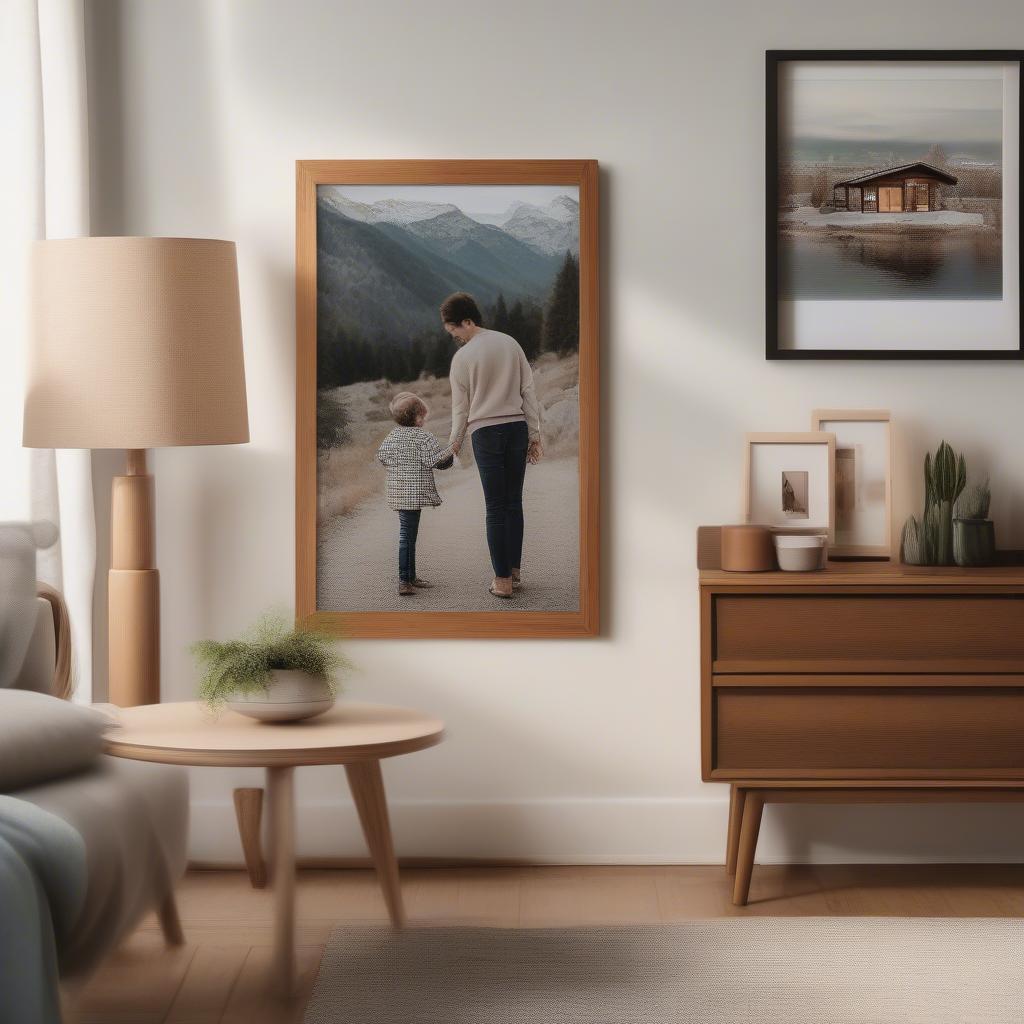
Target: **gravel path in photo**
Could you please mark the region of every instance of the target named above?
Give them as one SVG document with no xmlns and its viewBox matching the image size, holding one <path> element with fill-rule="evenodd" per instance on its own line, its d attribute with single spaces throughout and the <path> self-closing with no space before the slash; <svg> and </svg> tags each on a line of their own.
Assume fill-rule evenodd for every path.
<svg viewBox="0 0 1024 1024">
<path fill-rule="evenodd" d="M 348 515 L 339 516 L 321 530 L 318 548 L 318 609 L 325 611 L 574 611 L 578 609 L 578 460 L 564 457 L 527 467 L 524 495 L 525 534 L 522 571 L 523 587 L 507 600 L 496 598 L 487 591 L 493 577 L 484 530 L 484 501 L 477 470 L 472 464 L 434 473 L 443 505 L 423 510 L 417 546 L 417 574 L 436 585 L 407 598 L 397 596 L 398 516 L 380 498 L 368 501 Z"/>
</svg>

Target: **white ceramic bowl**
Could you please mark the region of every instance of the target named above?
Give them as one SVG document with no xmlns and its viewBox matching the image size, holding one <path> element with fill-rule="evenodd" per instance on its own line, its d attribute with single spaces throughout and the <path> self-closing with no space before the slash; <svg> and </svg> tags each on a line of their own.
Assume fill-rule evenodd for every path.
<svg viewBox="0 0 1024 1024">
<path fill-rule="evenodd" d="M 826 538 L 820 535 L 789 535 L 776 533 L 773 538 L 780 570 L 799 572 L 813 571 L 823 568 Z"/>
<path fill-rule="evenodd" d="M 237 694 L 227 703 L 232 710 L 262 721 L 274 722 L 293 721 L 313 717 L 329 710 L 336 702 L 327 682 L 296 670 L 273 670 L 266 690 L 258 693 Z"/>
</svg>

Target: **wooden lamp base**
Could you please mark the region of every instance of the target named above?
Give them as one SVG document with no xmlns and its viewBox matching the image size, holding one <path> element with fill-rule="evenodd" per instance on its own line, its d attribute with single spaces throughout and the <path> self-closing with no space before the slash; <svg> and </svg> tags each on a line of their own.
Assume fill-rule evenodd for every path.
<svg viewBox="0 0 1024 1024">
<path fill-rule="evenodd" d="M 111 566 L 108 576 L 108 640 L 109 700 L 120 707 L 160 703 L 159 574 L 154 563 L 154 479 L 146 471 L 146 450 L 129 450 L 127 454 L 127 475 L 115 477 L 112 484 L 111 540 Z"/>
</svg>

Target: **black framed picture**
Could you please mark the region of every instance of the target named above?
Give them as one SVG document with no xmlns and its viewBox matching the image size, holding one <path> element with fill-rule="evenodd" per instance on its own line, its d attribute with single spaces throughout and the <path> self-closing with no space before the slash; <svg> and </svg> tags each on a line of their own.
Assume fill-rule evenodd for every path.
<svg viewBox="0 0 1024 1024">
<path fill-rule="evenodd" d="M 766 358 L 777 359 L 1021 359 L 1022 288 L 1020 166 L 1024 52 L 1018 51 L 766 51 Z"/>
</svg>

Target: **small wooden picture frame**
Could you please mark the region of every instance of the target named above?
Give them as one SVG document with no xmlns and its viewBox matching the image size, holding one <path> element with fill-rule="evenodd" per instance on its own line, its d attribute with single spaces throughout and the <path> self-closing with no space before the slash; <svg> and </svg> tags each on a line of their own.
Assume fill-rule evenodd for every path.
<svg viewBox="0 0 1024 1024">
<path fill-rule="evenodd" d="M 770 527 L 778 532 L 826 535 L 830 547 L 834 538 L 835 506 L 835 436 L 825 432 L 793 432 L 789 433 L 751 433 L 746 436 L 744 467 L 744 510 L 746 522 Z"/>
<path fill-rule="evenodd" d="M 835 437 L 835 539 L 829 557 L 872 560 L 891 560 L 893 556 L 892 493 L 893 434 L 889 410 L 845 410 L 823 409 L 812 411 L 811 430 L 832 433 Z"/>
</svg>

